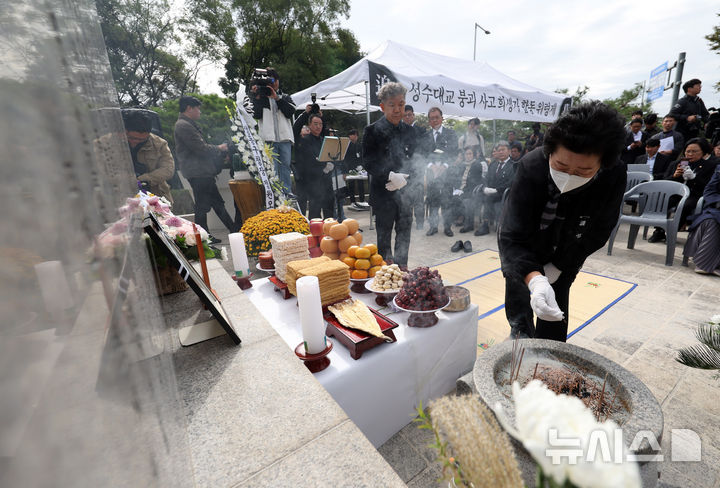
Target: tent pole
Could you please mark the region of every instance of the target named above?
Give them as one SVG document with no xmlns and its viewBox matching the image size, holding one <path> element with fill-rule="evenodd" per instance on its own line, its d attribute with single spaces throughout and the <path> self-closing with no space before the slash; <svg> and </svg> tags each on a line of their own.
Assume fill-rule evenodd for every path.
<svg viewBox="0 0 720 488">
<path fill-rule="evenodd" d="M 496 142 L 496 119 L 493 119 L 493 125 L 492 123 L 493 129 L 493 147 L 495 146 Z"/>
<path fill-rule="evenodd" d="M 370 100 L 369 85 L 369 81 L 365 81 L 366 103 L 366 125 L 370 125 L 370 109 L 369 111 Z"/>
</svg>

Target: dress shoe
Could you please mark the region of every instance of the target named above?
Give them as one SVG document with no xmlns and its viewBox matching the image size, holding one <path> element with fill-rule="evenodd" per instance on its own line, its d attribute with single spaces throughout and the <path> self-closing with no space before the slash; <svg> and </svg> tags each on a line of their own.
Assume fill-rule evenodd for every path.
<svg viewBox="0 0 720 488">
<path fill-rule="evenodd" d="M 487 222 L 485 222 L 481 224 L 481 226 L 474 233 L 475 236 L 481 236 L 489 234 L 489 226 Z"/>
<path fill-rule="evenodd" d="M 451 247 L 451 252 L 459 252 L 462 248 L 463 250 L 463 242 L 459 240 Z"/>
<path fill-rule="evenodd" d="M 454 234 L 450 227 L 446 227 L 444 231 L 444 234 L 449 237 L 455 236 L 454 235 Z"/>
<path fill-rule="evenodd" d="M 472 245 L 470 241 L 465 241 L 462 245 L 465 252 L 467 253 L 471 253 L 472 251 Z"/>
<path fill-rule="evenodd" d="M 695 268 L 694 271 L 695 273 L 703 275 L 707 275 L 712 274 L 699 268 Z"/>
<path fill-rule="evenodd" d="M 648 242 L 652 243 L 664 241 L 666 240 L 666 235 L 664 230 L 662 229 L 656 228 L 653 232 L 653 234 L 648 238 Z"/>
<path fill-rule="evenodd" d="M 438 232 L 438 228 L 433 226 L 431 226 L 429 230 L 428 230 L 426 234 L 427 236 L 431 236 L 437 233 Z"/>
<path fill-rule="evenodd" d="M 469 227 L 465 226 L 461 228 L 459 232 L 461 233 L 465 233 L 473 231 L 473 227 Z"/>
<path fill-rule="evenodd" d="M 209 235 L 209 243 L 212 244 L 217 244 L 222 242 L 222 240 L 211 235 Z"/>
</svg>

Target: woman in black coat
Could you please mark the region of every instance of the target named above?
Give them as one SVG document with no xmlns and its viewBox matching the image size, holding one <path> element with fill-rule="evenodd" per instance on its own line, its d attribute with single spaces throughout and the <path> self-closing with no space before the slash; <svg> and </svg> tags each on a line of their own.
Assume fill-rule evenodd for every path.
<svg viewBox="0 0 720 488">
<path fill-rule="evenodd" d="M 567 337 L 570 287 L 587 257 L 605 244 L 618 219 L 626 184 L 626 170 L 618 159 L 625 139 L 624 121 L 614 109 L 595 101 L 574 107 L 554 123 L 545 136 L 543 148 L 539 148 L 526 155 L 519 163 L 504 209 L 498 236 L 502 272 L 506 281 L 505 309 L 512 337 L 533 337 L 565 341 Z M 538 317 L 536 327 L 533 323 L 533 313 Z"/>
</svg>

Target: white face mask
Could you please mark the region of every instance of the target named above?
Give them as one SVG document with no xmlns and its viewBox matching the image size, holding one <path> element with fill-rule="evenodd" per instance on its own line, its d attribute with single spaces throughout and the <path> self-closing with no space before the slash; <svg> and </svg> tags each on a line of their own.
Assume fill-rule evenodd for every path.
<svg viewBox="0 0 720 488">
<path fill-rule="evenodd" d="M 551 167 L 549 168 L 552 179 L 561 193 L 565 193 L 585 185 L 591 181 L 594 177 L 585 178 L 574 175 L 570 175 L 566 173 L 556 170 Z"/>
</svg>

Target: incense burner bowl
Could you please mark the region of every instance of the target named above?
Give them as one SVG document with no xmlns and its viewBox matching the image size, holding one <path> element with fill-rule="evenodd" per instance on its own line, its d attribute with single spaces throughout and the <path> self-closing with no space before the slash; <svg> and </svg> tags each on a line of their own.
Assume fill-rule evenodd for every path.
<svg viewBox="0 0 720 488">
<path fill-rule="evenodd" d="M 663 414 L 659 403 L 644 383 L 620 365 L 594 352 L 572 344 L 540 339 L 521 339 L 516 344 L 510 340 L 495 345 L 479 356 L 475 363 L 472 375 L 475 389 L 484 403 L 492 409 L 498 401 L 511 422 L 515 423 L 514 406 L 506 383 L 513 363 L 517 364 L 521 348 L 525 349 L 523 355 L 524 370 L 530 369 L 530 375 L 520 376 L 522 386 L 532 376 L 533 366 L 537 363 L 541 364 L 546 359 L 555 363 L 560 363 L 589 376 L 600 379 L 600 384 L 606 378 L 608 390 L 618 397 L 615 401 L 624 410 L 621 422 L 624 443 L 632 454 L 650 456 L 659 454 L 663 430 Z M 513 440 L 527 486 L 534 486 L 535 464 L 521 445 Z M 643 461 L 639 461 L 644 487 L 657 486 L 659 462 Z M 513 349 L 515 349 L 515 360 L 513 361 Z"/>
</svg>

